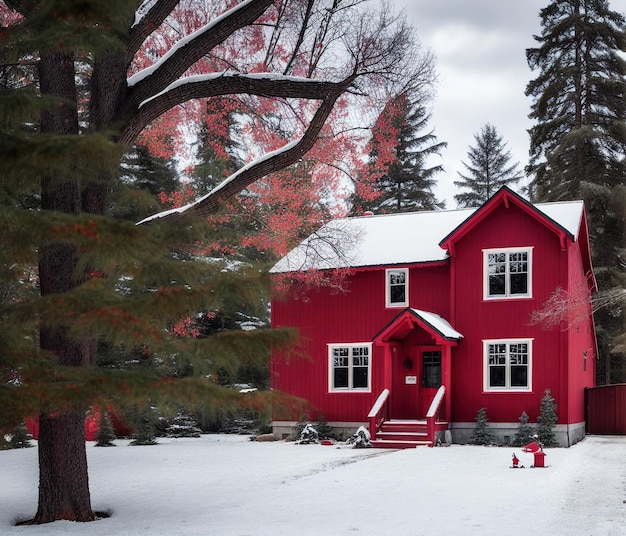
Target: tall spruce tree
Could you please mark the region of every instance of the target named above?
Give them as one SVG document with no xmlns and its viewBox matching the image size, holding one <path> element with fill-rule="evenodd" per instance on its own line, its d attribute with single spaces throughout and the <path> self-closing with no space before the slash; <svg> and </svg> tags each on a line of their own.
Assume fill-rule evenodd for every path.
<svg viewBox="0 0 626 536">
<path fill-rule="evenodd" d="M 432 64 L 422 56 L 407 24 L 383 11 L 367 11 L 370 24 L 353 33 L 351 20 L 366 15 L 360 3 L 350 4 L 354 17 L 316 5 L 317 11 L 302 20 L 298 1 L 289 10 L 274 10 L 273 0 L 210 4 L 208 21 L 175 17 L 195 6 L 175 0 L 136 1 L 118 0 L 6 0 L 0 4 L 0 175 L 2 182 L 0 193 L 0 266 L 11 268 L 0 276 L 11 283 L 36 270 L 39 294 L 26 301 L 11 299 L 0 309 L 0 408 L 0 428 L 12 427 L 28 415 L 39 415 L 39 493 L 35 524 L 58 520 L 91 521 L 96 517 L 91 505 L 84 434 L 85 408 L 94 405 L 107 405 L 114 399 L 170 398 L 182 404 L 223 400 L 233 396 L 206 378 L 220 366 L 236 370 L 239 363 L 286 339 L 285 334 L 260 330 L 222 334 L 200 340 L 178 335 L 168 328 L 200 310 L 220 310 L 225 299 L 249 302 L 264 279 L 257 270 L 207 258 L 200 262 L 186 262 L 190 245 L 207 239 L 202 217 L 215 212 L 228 199 L 260 178 L 298 162 L 314 144 L 338 100 L 358 85 L 358 93 L 369 94 L 384 78 L 392 93 L 400 83 L 412 86 L 422 82 Z M 251 164 L 224 183 L 222 189 L 185 212 L 169 212 L 170 218 L 139 226 L 112 213 L 114 195 L 121 193 L 120 160 L 144 129 L 179 105 L 204 98 L 235 94 L 276 99 L 302 99 L 312 104 L 309 116 L 298 117 L 297 139 L 279 151 Z M 123 367 L 97 368 L 97 350 L 100 340 L 151 359 L 127 360 Z M 156 53 L 150 42 L 158 31 L 176 35 Z M 172 371 L 190 364 L 195 374 L 175 381 Z M 331 25 L 339 33 L 310 31 L 314 24 Z M 348 47 L 352 54 L 337 53 L 327 59 L 335 44 Z M 328 36 L 333 42 L 310 42 L 309 35 Z M 268 70 L 269 76 L 248 75 L 253 70 Z M 186 225 L 172 225 L 179 215 Z M 268 32 L 258 31 L 260 18 Z M 185 76 L 191 72 L 214 76 Z"/>
<path fill-rule="evenodd" d="M 448 143 L 438 141 L 433 131 L 426 131 L 430 115 L 422 103 L 413 102 L 408 93 L 403 93 L 387 104 L 373 129 L 370 145 L 370 158 L 369 173 L 377 176 L 372 186 L 376 197 L 370 201 L 354 198 L 353 203 L 353 211 L 370 210 L 379 213 L 393 213 L 423 210 L 432 210 L 443 207 L 444 203 L 438 200 L 432 190 L 436 184 L 435 175 L 443 171 L 443 165 L 429 166 L 428 159 L 431 155 L 438 155 Z"/>
<path fill-rule="evenodd" d="M 542 33 L 535 37 L 539 47 L 527 49 L 527 60 L 531 69 L 538 72 L 537 77 L 527 85 L 526 94 L 534 99 L 530 116 L 536 123 L 530 130 L 530 163 L 527 170 L 532 177 L 530 191 L 533 201 L 554 201 L 583 198 L 588 213 L 592 254 L 599 291 L 598 304 L 602 304 L 596 315 L 599 350 L 597 366 L 599 383 L 620 382 L 626 378 L 615 374 L 626 357 L 626 317 L 623 307 L 626 283 L 626 158 L 626 62 L 621 54 L 626 48 L 626 20 L 622 14 L 610 10 L 608 0 L 553 0 L 540 13 Z"/>
<path fill-rule="evenodd" d="M 474 134 L 475 146 L 469 148 L 468 157 L 470 164 L 463 162 L 468 175 L 457 172 L 462 180 L 453 183 L 462 190 L 467 190 L 453 196 L 460 208 L 481 206 L 497 191 L 504 185 L 511 185 L 519 181 L 522 177 L 519 167 L 519 162 L 511 164 L 511 153 L 506 149 L 506 144 L 498 133 L 496 127 L 487 122 L 478 134 Z"/>
</svg>

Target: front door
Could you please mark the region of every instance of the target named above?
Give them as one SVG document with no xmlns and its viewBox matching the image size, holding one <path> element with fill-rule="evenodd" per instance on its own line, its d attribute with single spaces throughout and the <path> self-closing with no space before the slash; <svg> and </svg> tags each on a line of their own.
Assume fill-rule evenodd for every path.
<svg viewBox="0 0 626 536">
<path fill-rule="evenodd" d="M 408 350 L 403 349 L 395 358 L 392 365 L 392 381 L 391 418 L 396 419 L 419 419 L 420 405 L 420 354 L 414 346 L 412 349 Z"/>
<path fill-rule="evenodd" d="M 442 383 L 442 355 L 441 350 L 436 347 L 419 347 L 421 367 L 420 390 L 420 406 L 422 413 L 421 418 L 425 417 L 432 401 Z"/>
</svg>

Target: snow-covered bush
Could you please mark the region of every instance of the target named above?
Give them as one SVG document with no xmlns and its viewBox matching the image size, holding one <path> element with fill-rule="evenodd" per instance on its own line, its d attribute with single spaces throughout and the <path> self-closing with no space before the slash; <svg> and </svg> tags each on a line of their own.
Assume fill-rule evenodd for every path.
<svg viewBox="0 0 626 536">
<path fill-rule="evenodd" d="M 311 423 L 307 423 L 300 434 L 299 438 L 297 441 L 298 444 L 314 444 L 319 442 L 319 435 L 317 431 Z"/>
<path fill-rule="evenodd" d="M 192 437 L 196 438 L 200 437 L 202 431 L 195 420 L 185 408 L 180 408 L 173 420 L 168 425 L 165 430 L 166 437 L 173 438 Z"/>
<path fill-rule="evenodd" d="M 9 442 L 9 444 L 11 449 L 24 448 L 32 447 L 33 446 L 30 440 L 32 437 L 28 432 L 27 428 L 24 422 L 19 425 L 13 429 Z"/>
<path fill-rule="evenodd" d="M 352 445 L 352 448 L 371 448 L 371 437 L 369 431 L 365 427 L 361 426 L 357 430 L 353 436 L 347 440 L 347 443 Z"/>
</svg>

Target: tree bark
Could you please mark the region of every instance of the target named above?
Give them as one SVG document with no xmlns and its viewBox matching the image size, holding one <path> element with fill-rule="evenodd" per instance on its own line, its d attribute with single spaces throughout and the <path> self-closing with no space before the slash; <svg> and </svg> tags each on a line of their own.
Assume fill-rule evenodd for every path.
<svg viewBox="0 0 626 536">
<path fill-rule="evenodd" d="M 41 414 L 39 421 L 40 426 L 39 445 L 39 489 L 38 510 L 33 523 L 38 524 L 52 522 L 58 520 L 81 521 L 91 521 L 96 518 L 91 508 L 84 431 L 84 415 L 74 411 L 57 415 Z"/>
<path fill-rule="evenodd" d="M 45 523 L 57 520 L 90 521 L 95 518 L 90 500 L 84 431 L 84 415 L 77 411 L 57 413 L 50 409 L 51 413 L 41 413 L 39 417 L 39 470 L 40 476 L 38 510 L 33 523 Z M 39 70 L 41 94 L 57 98 L 57 102 L 43 111 L 41 117 L 41 130 L 43 134 L 66 135 L 78 135 L 77 93 L 75 82 L 74 62 L 71 54 L 53 53 L 41 55 Z M 39 274 L 41 295 L 62 294 L 75 288 L 79 282 L 76 271 L 77 253 L 73 245 L 50 241 L 39 248 Z M 89 365 L 93 359 L 94 344 L 89 341 L 75 341 L 69 335 L 69 327 L 61 325 L 53 327 L 42 325 L 40 329 L 40 345 L 42 350 L 54 353 L 60 366 L 77 367 Z M 80 186 L 77 174 L 71 172 L 65 177 L 45 176 L 41 177 L 42 208 L 75 215 L 81 212 Z"/>
</svg>

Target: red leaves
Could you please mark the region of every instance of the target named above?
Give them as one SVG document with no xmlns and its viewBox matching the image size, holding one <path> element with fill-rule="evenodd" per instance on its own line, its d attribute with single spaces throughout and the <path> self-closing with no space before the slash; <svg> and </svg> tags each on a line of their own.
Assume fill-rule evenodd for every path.
<svg viewBox="0 0 626 536">
<path fill-rule="evenodd" d="M 49 232 L 49 237 L 56 240 L 67 240 L 76 238 L 77 236 L 86 238 L 92 240 L 98 239 L 99 233 L 97 223 L 93 220 L 89 220 L 84 223 L 78 223 L 78 222 L 71 224 L 67 223 L 63 224 L 59 224 L 52 226 Z"/>
</svg>

